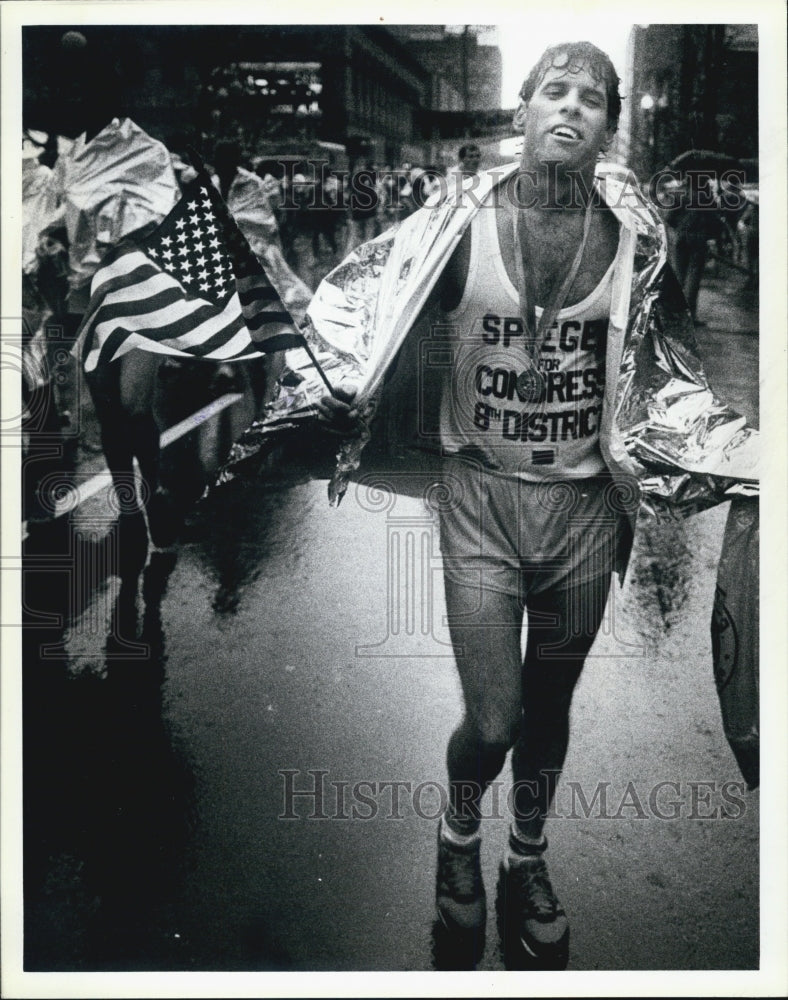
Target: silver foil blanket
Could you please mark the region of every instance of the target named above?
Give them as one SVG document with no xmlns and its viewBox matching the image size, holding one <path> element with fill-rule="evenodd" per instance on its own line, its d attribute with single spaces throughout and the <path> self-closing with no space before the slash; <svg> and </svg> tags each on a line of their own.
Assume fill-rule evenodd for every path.
<svg viewBox="0 0 788 1000">
<path fill-rule="evenodd" d="M 123 237 L 165 217 L 178 200 L 179 190 L 169 153 L 162 144 L 148 135 L 128 118 L 114 120 L 85 145 L 83 138 L 76 140 L 71 150 L 60 157 L 55 164 L 52 181 L 53 200 L 59 203 L 60 218 L 41 219 L 42 228 L 62 220 L 66 227 L 70 245 L 71 287 L 77 289 L 87 285 L 110 247 L 116 245 Z"/>
<path fill-rule="evenodd" d="M 698 355 L 693 325 L 678 283 L 666 263 L 664 230 L 654 210 L 644 199 L 631 175 L 612 164 L 598 169 L 600 191 L 630 237 L 611 314 L 611 334 L 618 370 L 610 399 L 613 412 L 609 425 L 610 453 L 619 456 L 613 473 L 634 478 L 642 501 L 653 512 L 692 513 L 738 494 L 758 492 L 758 435 L 736 412 L 713 396 Z M 484 174 L 479 185 L 451 194 L 439 204 L 427 205 L 396 227 L 354 251 L 322 281 L 308 309 L 307 336 L 333 384 L 346 380 L 359 387 L 357 402 L 365 422 L 361 435 L 342 443 L 328 494 L 333 503 L 340 499 L 374 430 L 372 420 L 385 393 L 386 377 L 467 225 L 492 190 L 515 170 L 515 166 Z M 287 355 L 289 372 L 263 418 L 252 425 L 233 449 L 218 481 L 230 480 L 239 464 L 286 432 L 314 433 L 314 404 L 326 390 L 303 350 Z"/>
</svg>

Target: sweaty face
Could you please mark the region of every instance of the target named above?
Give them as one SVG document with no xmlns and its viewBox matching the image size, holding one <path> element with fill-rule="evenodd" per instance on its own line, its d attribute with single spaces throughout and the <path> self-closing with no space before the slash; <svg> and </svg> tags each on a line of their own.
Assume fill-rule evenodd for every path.
<svg viewBox="0 0 788 1000">
<path fill-rule="evenodd" d="M 526 109 L 522 120 L 524 135 L 523 161 L 528 167 L 547 161 L 558 161 L 566 168 L 581 168 L 595 162 L 599 151 L 613 137 L 607 123 L 607 99 L 603 81 L 597 82 L 585 67 L 579 68 L 551 67 L 539 83 Z"/>
</svg>

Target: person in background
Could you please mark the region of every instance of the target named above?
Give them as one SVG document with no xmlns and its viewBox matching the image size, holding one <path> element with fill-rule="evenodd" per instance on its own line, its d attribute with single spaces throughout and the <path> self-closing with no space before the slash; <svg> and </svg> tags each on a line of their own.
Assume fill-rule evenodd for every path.
<svg viewBox="0 0 788 1000">
<path fill-rule="evenodd" d="M 278 227 L 271 199 L 271 186 L 265 179 L 242 166 L 243 154 L 240 143 L 233 140 L 223 140 L 215 144 L 213 156 L 213 166 L 218 189 L 256 256 L 262 257 L 269 245 L 276 245 L 281 249 Z"/>
<path fill-rule="evenodd" d="M 324 169 L 321 175 L 316 181 L 314 203 L 311 213 L 312 246 L 313 256 L 317 261 L 321 248 L 321 235 L 325 240 L 332 254 L 337 254 L 337 229 L 341 221 L 341 192 L 339 180 L 334 172 L 328 169 Z"/>
<path fill-rule="evenodd" d="M 429 198 L 440 193 L 442 189 L 442 178 L 436 166 L 429 165 L 424 168 L 414 167 L 411 172 L 411 183 L 412 189 L 411 198 L 415 209 L 423 207 Z"/>
<path fill-rule="evenodd" d="M 367 162 L 351 174 L 346 198 L 349 218 L 348 231 L 345 253 L 349 253 L 359 245 L 377 236 L 377 218 L 380 200 L 378 189 L 376 172 L 371 163 Z"/>
<path fill-rule="evenodd" d="M 477 174 L 479 170 L 481 158 L 481 152 L 478 146 L 474 144 L 469 144 L 461 147 L 458 153 L 459 164 L 456 171 L 464 176 L 471 176 Z"/>
<path fill-rule="evenodd" d="M 469 143 L 459 148 L 458 155 L 458 164 L 447 171 L 447 180 L 450 185 L 461 183 L 467 178 L 477 175 L 479 171 L 481 159 L 481 152 L 477 144 Z"/>
<path fill-rule="evenodd" d="M 22 399 L 23 406 L 22 429 L 22 517 L 25 525 L 50 520 L 53 514 L 53 504 L 49 502 L 44 485 L 49 475 L 60 469 L 60 455 L 53 456 L 51 444 L 56 439 L 66 444 L 68 431 L 72 429 L 71 414 L 72 401 L 62 380 L 54 377 L 55 363 L 54 352 L 62 355 L 61 344 L 48 338 L 46 328 L 52 314 L 48 306 L 52 287 L 56 287 L 65 277 L 63 257 L 50 257 L 42 269 L 37 251 L 42 220 L 51 215 L 51 168 L 41 162 L 49 141 L 48 134 L 27 128 L 23 133 L 22 152 Z M 72 377 L 68 380 L 69 388 L 73 389 L 74 358 L 68 358 Z M 58 373 L 64 371 L 61 360 Z"/>
<path fill-rule="evenodd" d="M 243 152 L 240 143 L 234 140 L 220 140 L 214 147 L 212 166 L 215 172 L 215 183 L 231 214 L 251 249 L 287 304 L 292 307 L 294 302 L 306 303 L 310 296 L 310 292 L 285 263 L 275 211 L 279 187 L 270 175 L 262 177 L 242 166 Z M 261 407 L 271 390 L 272 382 L 282 360 L 269 355 L 240 364 L 218 364 L 213 377 L 213 386 L 221 386 L 223 391 L 243 391 L 249 379 L 257 408 Z M 203 368 L 206 362 L 195 362 Z"/>
<path fill-rule="evenodd" d="M 692 149 L 684 152 L 671 161 L 666 169 L 675 175 L 678 182 L 676 206 L 663 213 L 666 225 L 670 263 L 681 285 L 696 327 L 706 325 L 697 316 L 698 298 L 708 253 L 708 243 L 721 239 L 723 224 L 722 204 L 720 200 L 720 179 L 726 176 L 735 177 L 740 168 L 739 161 L 722 153 L 706 150 Z M 744 205 L 744 197 L 729 197 L 730 203 Z"/>
<path fill-rule="evenodd" d="M 71 31 L 63 35 L 53 75 L 57 81 L 51 113 L 57 132 L 74 141 L 55 162 L 52 179 L 52 216 L 43 224 L 39 241 L 39 256 L 52 257 L 54 247 L 61 245 L 67 262 L 67 276 L 52 306 L 53 320 L 61 325 L 68 340 L 74 338 L 89 300 L 91 280 L 106 254 L 123 239 L 157 225 L 175 205 L 180 194 L 169 151 L 122 114 L 121 81 L 108 53 L 93 48 L 81 32 Z M 124 569 L 135 573 L 145 562 L 148 529 L 154 545 L 168 546 L 174 539 L 172 499 L 159 482 L 159 428 L 152 412 L 160 357 L 149 352 L 133 349 L 117 361 L 86 376 L 100 426 L 102 448 L 112 477 L 119 511 L 117 526 Z M 135 458 L 139 464 L 141 490 L 136 490 Z"/>
</svg>

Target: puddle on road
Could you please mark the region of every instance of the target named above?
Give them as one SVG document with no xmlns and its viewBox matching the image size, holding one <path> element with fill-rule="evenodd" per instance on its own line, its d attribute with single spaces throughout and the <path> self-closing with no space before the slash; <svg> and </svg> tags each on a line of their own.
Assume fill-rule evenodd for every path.
<svg viewBox="0 0 788 1000">
<path fill-rule="evenodd" d="M 633 628 L 642 636 L 653 641 L 671 629 L 678 621 L 689 595 L 693 564 L 693 554 L 688 543 L 684 523 L 680 521 L 659 522 L 650 518 L 639 523 L 629 570 L 631 583 L 630 600 L 627 611 Z"/>
<path fill-rule="evenodd" d="M 199 505 L 192 527 L 197 556 L 207 573 L 218 585 L 212 604 L 215 613 L 232 615 L 237 609 L 247 587 L 262 576 L 270 576 L 280 579 L 310 556 L 320 519 L 313 516 L 317 505 L 328 506 L 325 496 L 325 484 L 321 482 L 304 484 L 294 480 L 276 482 L 232 482 L 212 493 Z"/>
</svg>

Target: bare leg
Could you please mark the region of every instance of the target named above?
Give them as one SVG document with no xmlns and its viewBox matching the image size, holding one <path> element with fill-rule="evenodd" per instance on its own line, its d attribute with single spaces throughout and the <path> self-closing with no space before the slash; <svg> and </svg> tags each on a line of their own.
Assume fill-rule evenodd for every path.
<svg viewBox="0 0 788 1000">
<path fill-rule="evenodd" d="M 566 756 L 569 738 L 569 715 L 572 695 L 586 658 L 601 624 L 610 583 L 611 571 L 585 583 L 560 589 L 556 588 L 528 598 L 529 618 L 533 623 L 529 630 L 525 656 L 522 669 L 523 725 L 514 750 L 512 762 L 515 785 L 514 805 L 517 830 L 530 841 L 541 838 L 545 821 Z"/>
<path fill-rule="evenodd" d="M 120 404 L 120 392 L 119 388 L 120 366 L 111 364 L 99 369 L 86 377 L 100 426 L 101 444 L 111 476 L 121 511 L 128 513 L 138 509 L 134 479 L 134 454 L 131 440 Z"/>
<path fill-rule="evenodd" d="M 457 833 L 474 833 L 480 825 L 480 801 L 487 786 L 502 769 L 506 755 L 519 733 L 521 714 L 521 664 L 520 639 L 523 617 L 523 605 L 517 597 L 457 584 L 446 578 L 445 583 L 449 627 L 465 701 L 465 717 L 449 741 L 447 758 L 450 786 L 450 802 L 446 820 Z"/>
<path fill-rule="evenodd" d="M 126 423 L 129 445 L 139 464 L 143 487 L 143 499 L 146 506 L 159 485 L 159 429 L 153 417 L 153 402 L 158 371 L 161 361 L 159 356 L 146 351 L 134 350 L 119 360 L 119 405 Z"/>
</svg>

